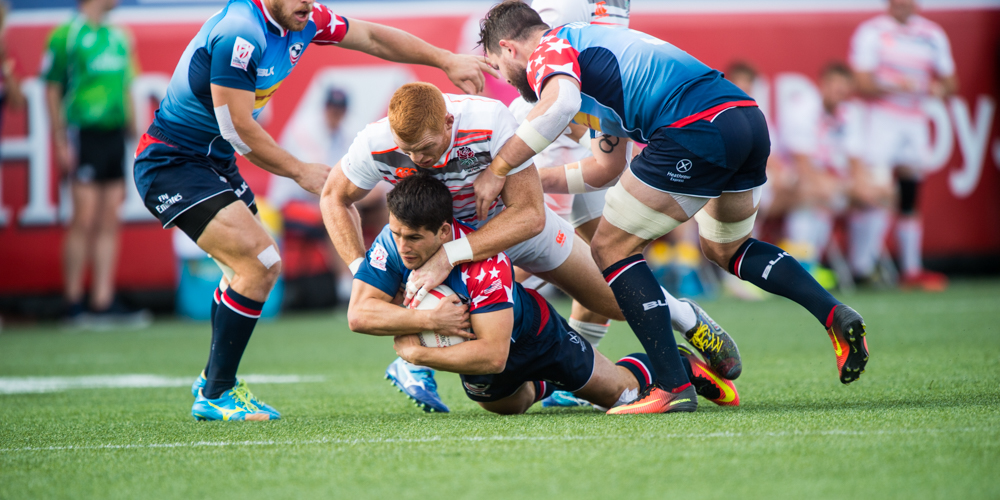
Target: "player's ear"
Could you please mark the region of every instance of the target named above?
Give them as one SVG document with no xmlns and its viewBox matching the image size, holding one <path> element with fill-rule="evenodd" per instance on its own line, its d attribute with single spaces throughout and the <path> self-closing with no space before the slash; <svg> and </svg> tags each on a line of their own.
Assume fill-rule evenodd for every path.
<svg viewBox="0 0 1000 500">
<path fill-rule="evenodd" d="M 444 222 L 437 232 L 437 237 L 439 240 L 444 239 L 448 237 L 452 234 L 452 225 L 448 222 Z"/>
<path fill-rule="evenodd" d="M 498 43 L 501 49 L 501 55 L 505 51 L 509 52 L 512 57 L 516 57 L 516 50 L 514 46 L 511 41 L 501 39 Z"/>
</svg>

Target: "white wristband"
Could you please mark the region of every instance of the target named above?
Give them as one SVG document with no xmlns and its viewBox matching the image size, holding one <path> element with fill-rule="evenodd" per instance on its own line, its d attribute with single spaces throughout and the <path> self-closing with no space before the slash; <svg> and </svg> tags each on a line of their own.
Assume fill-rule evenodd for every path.
<svg viewBox="0 0 1000 500">
<path fill-rule="evenodd" d="M 360 266 L 364 260 L 364 257 L 357 258 L 348 265 L 348 267 L 352 275 L 356 275 Z"/>
<path fill-rule="evenodd" d="M 536 154 L 541 152 L 553 142 L 545 137 L 534 128 L 528 120 L 524 120 L 516 131 L 516 135 L 522 139 Z"/>
<path fill-rule="evenodd" d="M 583 173 L 581 166 L 581 162 L 578 161 L 564 166 L 565 173 L 568 191 L 569 194 L 581 194 L 587 192 L 586 185 L 584 180 Z"/>
<path fill-rule="evenodd" d="M 445 252 L 451 265 L 454 266 L 460 263 L 473 260 L 473 251 L 468 238 L 461 238 L 446 243 L 442 246 Z"/>
</svg>

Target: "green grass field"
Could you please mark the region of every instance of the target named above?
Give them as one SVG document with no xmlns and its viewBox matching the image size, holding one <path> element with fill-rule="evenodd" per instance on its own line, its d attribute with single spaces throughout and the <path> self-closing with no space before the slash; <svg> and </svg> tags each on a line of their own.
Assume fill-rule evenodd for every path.
<svg viewBox="0 0 1000 500">
<path fill-rule="evenodd" d="M 846 299 L 866 317 L 872 357 L 864 377 L 848 387 L 838 382 L 830 340 L 814 319 L 796 305 L 780 298 L 752 304 L 726 299 L 702 304 L 738 340 L 745 369 L 737 383 L 743 405 L 722 409 L 702 399 L 697 414 L 611 417 L 586 409 L 553 410 L 536 407 L 524 416 L 502 417 L 488 414 L 465 397 L 456 374 L 439 374 L 442 396 L 452 409 L 452 414 L 424 414 L 382 379 L 384 368 L 394 357 L 390 341 L 349 333 L 344 314 L 297 316 L 259 324 L 241 367 L 241 374 L 301 376 L 302 383 L 251 383 L 254 393 L 283 412 L 283 420 L 265 423 L 195 422 L 190 415 L 191 396 L 186 386 L 203 367 L 209 342 L 207 325 L 163 320 L 147 330 L 70 334 L 53 327 L 7 328 L 0 333 L 0 498 L 307 498 L 741 498 L 1000 498 L 1000 281 L 957 282 L 947 293 L 860 293 Z M 19 393 L 10 386 L 24 377 L 68 376 L 154 374 L 174 381 L 171 388 L 81 388 L 41 393 Z M 600 349 L 612 359 L 638 350 L 638 343 L 624 324 L 616 324 Z"/>
</svg>

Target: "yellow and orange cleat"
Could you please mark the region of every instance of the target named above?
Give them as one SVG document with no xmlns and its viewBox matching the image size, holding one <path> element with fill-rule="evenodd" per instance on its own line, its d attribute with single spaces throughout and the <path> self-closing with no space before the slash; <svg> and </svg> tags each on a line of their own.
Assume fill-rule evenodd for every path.
<svg viewBox="0 0 1000 500">
<path fill-rule="evenodd" d="M 679 393 L 675 393 L 662 389 L 654 383 L 647 386 L 645 390 L 638 395 L 638 399 L 630 403 L 612 408 L 606 412 L 610 415 L 637 414 L 651 414 L 681 412 L 694 412 L 697 408 L 697 394 L 694 386 L 689 384 L 687 388 Z"/>
<path fill-rule="evenodd" d="M 840 381 L 844 384 L 848 384 L 858 379 L 864 370 L 869 357 L 864 320 L 855 310 L 843 304 L 839 304 L 832 310 L 826 326 L 835 351 Z"/>
<path fill-rule="evenodd" d="M 679 352 L 688 359 L 692 370 L 691 384 L 695 387 L 697 394 L 721 406 L 738 406 L 740 401 L 734 382 L 722 378 L 695 353 L 683 345 L 678 345 Z"/>
</svg>

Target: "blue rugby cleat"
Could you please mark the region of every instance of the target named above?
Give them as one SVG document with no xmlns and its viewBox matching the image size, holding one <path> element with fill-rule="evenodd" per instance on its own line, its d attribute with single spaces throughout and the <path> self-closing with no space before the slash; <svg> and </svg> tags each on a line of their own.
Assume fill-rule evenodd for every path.
<svg viewBox="0 0 1000 500">
<path fill-rule="evenodd" d="M 437 394 L 437 388 L 433 369 L 412 365 L 397 357 L 386 369 L 385 377 L 403 393 L 416 403 L 415 404 L 426 412 L 437 412 L 446 413 L 450 411 Z"/>
<path fill-rule="evenodd" d="M 556 390 L 548 397 L 543 399 L 541 403 L 543 407 L 589 407 L 593 406 L 590 402 L 576 397 L 570 392 Z"/>
<path fill-rule="evenodd" d="M 280 418 L 260 408 L 253 402 L 253 398 L 245 384 L 239 384 L 224 393 L 218 399 L 207 399 L 200 391 L 192 407 L 192 416 L 200 421 L 209 420 L 234 421 L 265 421 Z"/>
<path fill-rule="evenodd" d="M 191 389 L 192 395 L 197 398 L 200 390 L 206 386 L 207 382 L 206 375 L 203 370 L 192 384 Z"/>
</svg>

